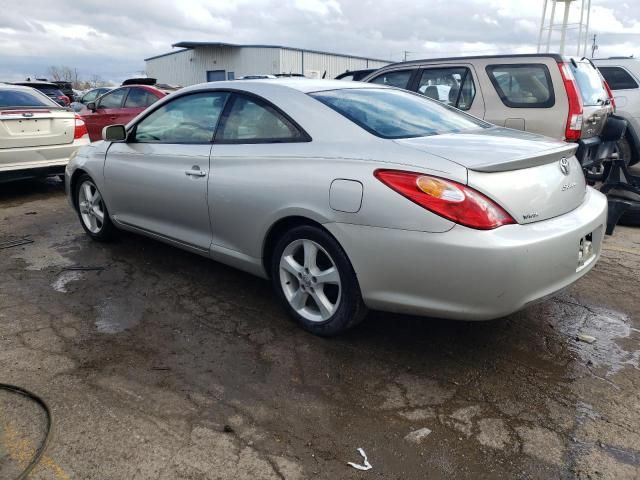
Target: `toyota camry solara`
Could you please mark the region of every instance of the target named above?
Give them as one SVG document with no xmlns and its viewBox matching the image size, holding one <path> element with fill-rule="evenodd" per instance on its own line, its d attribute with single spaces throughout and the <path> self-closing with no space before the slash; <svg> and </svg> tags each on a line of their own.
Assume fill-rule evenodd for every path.
<svg viewBox="0 0 640 480">
<path fill-rule="evenodd" d="M 489 319 L 507 315 L 570 285 L 593 267 L 600 253 L 607 207 L 605 196 L 586 185 L 572 145 L 523 132 L 497 127 L 418 95 L 388 87 L 352 82 L 289 79 L 207 83 L 187 88 L 162 99 L 125 126 L 106 126 L 102 140 L 79 150 L 66 169 L 67 193 L 85 231 L 95 240 L 108 240 L 119 229 L 141 233 L 271 280 L 287 310 L 305 329 L 320 335 L 337 334 L 361 320 L 368 308 L 456 319 Z"/>
</svg>

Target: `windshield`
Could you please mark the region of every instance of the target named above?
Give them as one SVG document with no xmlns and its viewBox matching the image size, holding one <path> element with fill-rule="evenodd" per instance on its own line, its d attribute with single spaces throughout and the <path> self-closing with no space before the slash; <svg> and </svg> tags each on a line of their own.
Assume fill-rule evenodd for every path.
<svg viewBox="0 0 640 480">
<path fill-rule="evenodd" d="M 574 67 L 574 62 L 569 62 L 570 67 L 579 87 L 584 106 L 592 106 L 602 104 L 608 97 L 607 93 L 604 88 L 602 80 L 597 70 L 593 67 L 591 63 L 587 61 L 579 61 Z"/>
<path fill-rule="evenodd" d="M 59 105 L 55 104 L 45 97 L 39 94 L 20 90 L 10 90 L 0 89 L 0 108 L 15 107 L 59 107 Z"/>
<path fill-rule="evenodd" d="M 346 89 L 316 92 L 310 95 L 376 136 L 393 139 L 417 137 L 459 132 L 481 128 L 489 128 L 491 125 L 455 109 L 419 95 L 400 90 L 383 88 Z"/>
</svg>

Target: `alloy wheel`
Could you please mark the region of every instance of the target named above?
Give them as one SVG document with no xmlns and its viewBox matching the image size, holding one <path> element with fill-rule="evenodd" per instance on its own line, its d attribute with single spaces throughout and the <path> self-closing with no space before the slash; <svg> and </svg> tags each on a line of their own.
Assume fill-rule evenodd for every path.
<svg viewBox="0 0 640 480">
<path fill-rule="evenodd" d="M 104 224 L 105 214 L 104 202 L 99 191 L 93 182 L 86 180 L 80 186 L 78 190 L 78 206 L 83 224 L 91 233 L 98 234 L 102 229 Z"/>
<path fill-rule="evenodd" d="M 297 239 L 289 244 L 284 250 L 280 258 L 279 269 L 281 286 L 286 299 L 291 307 L 302 317 L 313 322 L 323 322 L 329 320 L 339 307 L 341 294 L 341 283 L 340 274 L 335 262 L 324 248 L 314 241 L 307 239 Z"/>
</svg>

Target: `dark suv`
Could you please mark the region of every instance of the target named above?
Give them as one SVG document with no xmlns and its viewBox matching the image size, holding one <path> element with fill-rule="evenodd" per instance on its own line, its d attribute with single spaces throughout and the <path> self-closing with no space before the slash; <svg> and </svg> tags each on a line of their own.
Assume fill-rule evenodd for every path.
<svg viewBox="0 0 640 480">
<path fill-rule="evenodd" d="M 71 101 L 69 97 L 62 92 L 57 84 L 49 82 L 37 81 L 25 81 L 23 82 L 14 82 L 13 85 L 18 85 L 30 87 L 40 91 L 59 104 L 66 107 L 70 105 Z"/>
</svg>

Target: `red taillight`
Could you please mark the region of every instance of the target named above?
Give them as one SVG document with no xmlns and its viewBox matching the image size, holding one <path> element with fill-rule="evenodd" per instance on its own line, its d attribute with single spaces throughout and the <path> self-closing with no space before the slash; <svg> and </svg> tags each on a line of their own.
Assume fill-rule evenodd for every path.
<svg viewBox="0 0 640 480">
<path fill-rule="evenodd" d="M 567 63 L 558 63 L 559 68 L 568 98 L 569 110 L 565 133 L 565 140 L 578 140 L 581 138 L 583 119 L 583 106 L 582 102 L 575 79 Z"/>
<path fill-rule="evenodd" d="M 465 185 L 453 181 L 418 173 L 394 170 L 376 170 L 374 174 L 376 178 L 394 190 L 425 209 L 459 224 L 475 229 L 490 230 L 504 225 L 517 223 L 510 215 L 494 202 L 482 194 Z"/>
<path fill-rule="evenodd" d="M 64 95 L 60 95 L 60 96 L 56 97 L 63 102 L 65 106 L 66 106 L 70 105 L 70 101 L 69 97 Z"/>
<path fill-rule="evenodd" d="M 75 121 L 74 140 L 79 139 L 85 136 L 86 135 L 88 135 L 88 131 L 85 123 L 82 118 L 78 115 L 75 116 Z"/>
<path fill-rule="evenodd" d="M 607 81 L 603 78 L 602 77 L 603 84 L 607 92 L 613 110 L 615 113 L 616 106 L 614 96 Z"/>
</svg>

